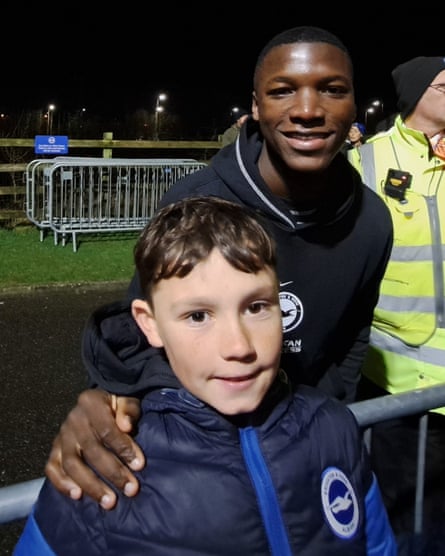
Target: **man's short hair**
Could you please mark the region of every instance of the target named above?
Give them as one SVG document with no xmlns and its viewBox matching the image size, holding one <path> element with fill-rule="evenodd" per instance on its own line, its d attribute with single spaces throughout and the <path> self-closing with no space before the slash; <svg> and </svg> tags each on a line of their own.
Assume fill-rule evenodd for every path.
<svg viewBox="0 0 445 556">
<path fill-rule="evenodd" d="M 317 43 L 315 42 L 327 43 L 337 47 L 344 52 L 351 61 L 350 53 L 342 41 L 334 34 L 322 28 L 311 26 L 299 26 L 281 32 L 273 37 L 263 48 L 258 56 L 255 68 L 255 74 L 261 65 L 264 59 L 273 48 L 283 45 L 297 43 Z"/>
</svg>

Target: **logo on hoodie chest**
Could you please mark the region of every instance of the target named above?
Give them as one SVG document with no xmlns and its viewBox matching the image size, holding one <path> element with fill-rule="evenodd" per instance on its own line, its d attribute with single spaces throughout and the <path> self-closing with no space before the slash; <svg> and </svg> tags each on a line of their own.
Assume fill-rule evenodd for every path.
<svg viewBox="0 0 445 556">
<path fill-rule="evenodd" d="M 294 293 L 282 291 L 279 295 L 282 319 L 283 332 L 289 332 L 295 329 L 302 321 L 304 312 L 303 310 L 303 306 L 299 298 Z"/>
</svg>

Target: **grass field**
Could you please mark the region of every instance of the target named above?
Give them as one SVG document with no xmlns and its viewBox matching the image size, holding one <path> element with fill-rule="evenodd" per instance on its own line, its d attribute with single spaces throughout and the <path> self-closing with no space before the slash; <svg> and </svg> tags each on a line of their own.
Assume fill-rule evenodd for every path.
<svg viewBox="0 0 445 556">
<path fill-rule="evenodd" d="M 70 241 L 64 246 L 60 243 L 55 246 L 53 234 L 48 234 L 41 242 L 39 229 L 29 226 L 22 226 L 12 230 L 0 229 L 0 289 L 23 287 L 32 287 L 61 284 L 79 284 L 95 282 L 129 281 L 133 274 L 133 249 L 139 232 L 89 234 L 82 234 L 78 236 L 76 253 Z"/>
</svg>

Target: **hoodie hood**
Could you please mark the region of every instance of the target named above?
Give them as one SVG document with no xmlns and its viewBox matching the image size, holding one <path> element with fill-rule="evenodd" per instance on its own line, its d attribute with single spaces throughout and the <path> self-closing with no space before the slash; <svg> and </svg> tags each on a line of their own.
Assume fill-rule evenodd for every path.
<svg viewBox="0 0 445 556">
<path fill-rule="evenodd" d="M 131 315 L 131 303 L 119 301 L 97 309 L 90 317 L 87 323 L 82 343 L 82 357 L 91 381 L 91 385 L 97 386 L 113 394 L 142 397 L 147 391 L 161 387 L 178 388 L 179 384 L 165 356 L 164 350 L 150 346 Z M 150 361 L 150 372 L 143 372 Z"/>
<path fill-rule="evenodd" d="M 319 203 L 310 217 L 302 217 L 289 202 L 273 194 L 260 175 L 257 163 L 263 144 L 263 139 L 258 122 L 250 118 L 242 128 L 236 142 L 222 149 L 213 157 L 211 166 L 227 189 L 233 191 L 233 199 L 244 204 L 257 211 L 266 215 L 268 220 L 288 229 L 296 230 L 317 225 L 329 226 L 345 215 L 350 209 L 358 189 L 362 186 L 359 176 L 341 153 L 336 156 L 326 177 L 327 182 L 326 195 Z"/>
</svg>

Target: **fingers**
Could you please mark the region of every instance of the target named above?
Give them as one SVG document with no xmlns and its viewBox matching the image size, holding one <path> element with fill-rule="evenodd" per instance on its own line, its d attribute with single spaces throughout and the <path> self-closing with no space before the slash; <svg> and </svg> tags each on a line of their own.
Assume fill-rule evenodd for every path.
<svg viewBox="0 0 445 556">
<path fill-rule="evenodd" d="M 117 425 L 122 432 L 130 433 L 134 428 L 139 420 L 141 411 L 139 399 L 131 397 L 122 397 L 114 396 L 113 403 L 115 407 L 115 416 Z"/>
<path fill-rule="evenodd" d="M 82 491 L 80 487 L 66 475 L 61 465 L 61 449 L 59 439 L 57 436 L 54 441 L 50 455 L 45 467 L 45 473 L 54 486 L 62 493 L 76 500 L 80 499 L 82 495 Z"/>
<path fill-rule="evenodd" d="M 109 449 L 105 452 L 97 445 L 94 438 L 90 435 L 85 437 L 81 445 L 85 459 L 100 472 L 102 460 L 110 451 L 133 470 L 141 470 L 145 464 L 145 456 L 140 448 L 127 433 L 132 432 L 140 416 L 140 399 L 129 397 L 119 397 L 100 391 L 90 391 L 94 392 L 100 392 L 99 396 L 89 394 L 90 390 L 80 394 L 77 408 L 85 412 L 91 425 L 102 445 Z M 102 400 L 110 407 L 110 413 L 97 411 L 97 403 Z M 106 478 L 110 479 L 112 483 L 116 484 L 109 476 L 103 473 Z M 123 466 L 118 462 L 119 470 Z M 129 479 L 133 477 L 129 472 L 128 474 Z M 77 414 L 71 416 L 77 418 Z"/>
<path fill-rule="evenodd" d="M 56 437 L 48 460 L 45 467 L 45 473 L 47 477 L 61 493 L 76 500 L 80 499 L 84 493 L 79 485 L 65 471 L 62 464 L 62 451 L 60 447 L 60 438 Z M 90 468 L 81 463 L 81 466 L 79 483 L 85 485 L 85 495 L 88 495 L 99 503 L 106 510 L 112 509 L 116 505 L 117 499 L 116 494 L 104 483 L 100 481 Z M 78 476 L 75 465 L 69 457 L 70 462 L 69 466 L 72 470 L 73 476 Z"/>
<path fill-rule="evenodd" d="M 145 464 L 145 458 L 140 448 L 126 432 L 131 432 L 140 414 L 140 401 L 135 398 L 116 398 L 100 390 L 87 390 L 79 396 L 77 405 L 73 408 L 62 425 L 53 445 L 45 470 L 47 477 L 61 493 L 76 498 L 84 494 L 99 502 L 104 509 L 111 509 L 116 503 L 116 495 L 110 487 L 97 476 L 96 472 L 128 496 L 133 496 L 138 492 L 139 486 L 138 482 L 127 465 L 134 470 L 140 470 Z"/>
</svg>

